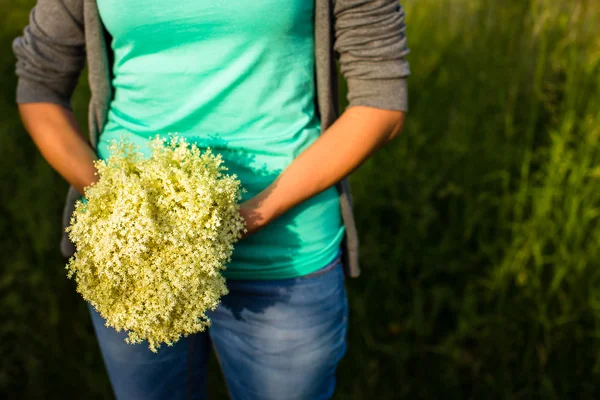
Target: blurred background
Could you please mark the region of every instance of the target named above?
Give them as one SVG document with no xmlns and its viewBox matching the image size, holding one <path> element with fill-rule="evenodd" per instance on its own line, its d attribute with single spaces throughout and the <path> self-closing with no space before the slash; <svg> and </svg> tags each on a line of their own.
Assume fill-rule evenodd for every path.
<svg viewBox="0 0 600 400">
<path fill-rule="evenodd" d="M 600 1 L 594 0 L 404 0 L 411 63 L 410 108 L 404 133 L 351 176 L 360 236 L 363 276 L 348 282 L 351 304 L 349 350 L 339 369 L 338 399 L 600 399 L 600 93 Z M 9 399 L 110 399 L 112 395 L 85 304 L 66 275 L 65 261 L 59 253 L 60 217 L 68 184 L 48 166 L 20 124 L 14 99 L 16 81 L 11 43 L 25 25 L 34 0 L 0 0 L 0 319 L 0 396 Z M 85 71 L 73 103 L 83 127 L 89 95 Z M 225 398 L 224 383 L 213 359 L 211 379 L 211 400 Z"/>
</svg>

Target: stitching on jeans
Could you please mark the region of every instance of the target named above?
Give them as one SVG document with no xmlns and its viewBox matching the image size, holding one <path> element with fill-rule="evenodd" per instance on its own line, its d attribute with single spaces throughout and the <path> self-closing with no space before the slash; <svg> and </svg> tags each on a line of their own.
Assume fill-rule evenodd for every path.
<svg viewBox="0 0 600 400">
<path fill-rule="evenodd" d="M 224 370 L 222 361 L 219 355 L 215 341 L 212 339 L 212 335 L 209 329 L 209 336 L 214 354 L 224 379 L 229 399 L 233 399 L 232 391 L 230 387 Z"/>
<path fill-rule="evenodd" d="M 188 400 L 192 400 L 192 385 L 191 381 L 193 356 L 194 351 L 193 347 L 194 337 L 190 337 L 188 341 L 188 357 L 187 380 L 187 388 L 186 392 L 187 396 L 186 396 Z"/>
</svg>

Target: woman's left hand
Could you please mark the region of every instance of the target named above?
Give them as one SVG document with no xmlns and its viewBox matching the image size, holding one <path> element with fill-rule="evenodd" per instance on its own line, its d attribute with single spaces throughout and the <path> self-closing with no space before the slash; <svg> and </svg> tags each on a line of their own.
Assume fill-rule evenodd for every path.
<svg viewBox="0 0 600 400">
<path fill-rule="evenodd" d="M 244 238 L 254 233 L 264 227 L 270 220 L 266 211 L 261 205 L 262 201 L 261 201 L 260 195 L 244 202 L 240 206 L 240 214 L 244 219 L 246 225 L 247 231 L 242 238 Z"/>
</svg>

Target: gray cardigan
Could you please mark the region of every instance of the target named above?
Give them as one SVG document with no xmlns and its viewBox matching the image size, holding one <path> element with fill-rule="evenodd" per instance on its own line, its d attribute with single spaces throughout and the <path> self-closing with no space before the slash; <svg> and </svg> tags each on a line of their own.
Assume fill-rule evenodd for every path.
<svg viewBox="0 0 600 400">
<path fill-rule="evenodd" d="M 392 110 L 407 110 L 406 79 L 410 73 L 408 64 L 404 57 L 408 52 L 405 35 L 404 12 L 397 0 L 315 0 L 315 48 L 316 104 L 323 133 L 339 115 L 336 62 L 338 58 L 341 73 L 347 81 L 349 107 L 359 105 Z M 58 104 L 70 109 L 71 97 L 87 58 L 91 96 L 89 106 L 89 143 L 95 149 L 98 135 L 104 125 L 112 96 L 111 79 L 111 50 L 107 43 L 108 35 L 99 16 L 96 0 L 39 0 L 31 12 L 29 22 L 22 35 L 13 41 L 13 50 L 17 58 L 16 69 L 18 80 L 16 103 L 29 103 L 48 102 Z M 346 274 L 354 278 L 360 274 L 358 259 L 358 239 L 352 209 L 352 201 L 348 180 L 344 179 L 337 184 L 340 195 L 342 217 L 346 228 L 344 262 Z M 81 195 L 70 185 L 63 212 L 63 228 L 68 226 L 75 201 Z M 69 258 L 76 250 L 64 231 L 60 246 L 62 255 Z"/>
</svg>

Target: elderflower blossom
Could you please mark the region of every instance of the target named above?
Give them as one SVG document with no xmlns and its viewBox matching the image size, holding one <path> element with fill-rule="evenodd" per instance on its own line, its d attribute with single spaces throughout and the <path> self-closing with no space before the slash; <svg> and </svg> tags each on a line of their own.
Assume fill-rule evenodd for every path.
<svg viewBox="0 0 600 400">
<path fill-rule="evenodd" d="M 156 352 L 162 342 L 171 345 L 181 337 L 204 330 L 211 323 L 205 312 L 215 309 L 227 289 L 221 272 L 230 260 L 234 246 L 246 229 L 239 210 L 242 188 L 236 176 L 226 174 L 221 155 L 214 155 L 209 149 L 201 154 L 197 146 L 188 144 L 174 135 L 168 144 L 157 136 L 150 144 L 152 156 L 144 159 L 132 143 L 112 143 L 109 147 L 111 155 L 108 159 L 95 161 L 100 180 L 85 189 L 86 202 L 77 199 L 68 232 L 77 249 L 67 264 L 69 278 L 75 276 L 78 292 L 104 317 L 107 326 L 128 331 L 127 343 L 133 344 L 147 340 L 152 351 Z"/>
</svg>

